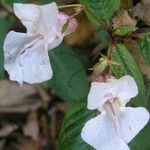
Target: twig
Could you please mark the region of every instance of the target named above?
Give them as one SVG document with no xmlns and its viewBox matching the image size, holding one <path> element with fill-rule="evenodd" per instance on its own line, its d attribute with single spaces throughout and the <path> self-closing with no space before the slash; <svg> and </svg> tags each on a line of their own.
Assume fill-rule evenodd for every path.
<svg viewBox="0 0 150 150">
<path fill-rule="evenodd" d="M 0 3 L 3 8 L 10 14 L 14 13 L 13 12 L 13 9 L 9 6 L 6 4 L 5 4 L 4 0 L 1 0 Z"/>
<path fill-rule="evenodd" d="M 66 5 L 58 6 L 58 9 L 62 9 L 74 7 L 82 7 L 82 5 L 80 4 L 69 4 L 71 5 Z"/>
<path fill-rule="evenodd" d="M 108 50 L 108 58 L 110 62 L 112 61 L 112 54 L 114 46 L 114 43 L 112 42 Z M 109 74 L 110 78 L 112 74 L 112 64 L 113 63 L 109 63 Z"/>
</svg>

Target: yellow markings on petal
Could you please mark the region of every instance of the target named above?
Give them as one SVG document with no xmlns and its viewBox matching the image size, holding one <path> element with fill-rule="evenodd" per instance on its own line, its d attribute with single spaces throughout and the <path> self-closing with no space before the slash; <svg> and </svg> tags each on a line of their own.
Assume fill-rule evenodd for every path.
<svg viewBox="0 0 150 150">
<path fill-rule="evenodd" d="M 36 34 L 37 32 L 36 28 L 35 30 L 34 28 L 32 31 L 32 34 Z"/>
<path fill-rule="evenodd" d="M 122 106 L 122 101 L 118 99 L 118 107 L 121 108 Z"/>
</svg>

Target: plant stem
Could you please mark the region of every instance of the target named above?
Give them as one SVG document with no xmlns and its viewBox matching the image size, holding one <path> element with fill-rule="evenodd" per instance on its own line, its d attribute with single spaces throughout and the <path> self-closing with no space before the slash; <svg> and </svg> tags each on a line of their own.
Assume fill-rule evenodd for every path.
<svg viewBox="0 0 150 150">
<path fill-rule="evenodd" d="M 82 7 L 82 5 L 80 4 L 72 4 L 70 5 L 66 5 L 58 6 L 58 9 L 62 9 L 74 7 Z"/>
<path fill-rule="evenodd" d="M 2 0 L 0 1 L 1 7 L 3 7 L 9 14 L 13 13 L 13 9 L 9 6 L 6 4 L 4 0 Z"/>
<path fill-rule="evenodd" d="M 112 42 L 108 50 L 108 58 L 110 62 L 109 65 L 109 74 L 110 78 L 112 74 L 112 62 L 111 64 L 112 60 L 112 54 L 114 46 L 113 42 Z"/>
<path fill-rule="evenodd" d="M 81 8 L 80 11 L 79 11 L 75 13 L 71 16 L 69 17 L 67 21 L 70 21 L 77 16 L 84 10 Z"/>
</svg>

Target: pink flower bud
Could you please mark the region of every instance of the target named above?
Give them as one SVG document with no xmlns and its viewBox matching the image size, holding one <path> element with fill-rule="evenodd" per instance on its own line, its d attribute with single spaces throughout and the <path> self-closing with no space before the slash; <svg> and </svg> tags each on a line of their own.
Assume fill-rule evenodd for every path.
<svg viewBox="0 0 150 150">
<path fill-rule="evenodd" d="M 71 16 L 69 16 L 62 12 L 59 12 L 58 16 L 57 17 L 57 21 L 56 28 L 57 32 L 61 33 L 62 31 L 62 29 L 65 23 L 67 23 L 67 19 Z M 64 35 L 65 36 L 73 32 L 75 32 L 73 31 L 77 28 L 78 24 L 77 20 L 74 18 L 72 18 L 69 22 L 68 26 L 65 32 L 63 33 Z"/>
</svg>

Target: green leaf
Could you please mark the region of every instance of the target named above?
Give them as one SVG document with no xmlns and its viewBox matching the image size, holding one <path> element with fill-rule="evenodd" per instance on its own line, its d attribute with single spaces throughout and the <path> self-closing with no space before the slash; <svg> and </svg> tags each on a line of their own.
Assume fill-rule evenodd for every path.
<svg viewBox="0 0 150 150">
<path fill-rule="evenodd" d="M 87 96 L 88 90 L 89 90 L 88 83 L 85 71 L 85 69 L 80 59 L 79 60 L 79 56 L 76 55 L 71 48 L 62 44 L 58 47 L 51 51 L 50 52 L 50 58 L 53 71 L 53 78 L 48 82 L 46 83 L 48 84 L 54 89 L 61 98 L 65 100 L 72 101 L 80 99 Z"/>
<path fill-rule="evenodd" d="M 29 3 L 31 1 L 29 0 L 10 0 L 12 1 L 8 0 L 2 0 L 6 2 L 4 3 L 7 4 L 11 6 L 13 6 L 14 3 Z"/>
<path fill-rule="evenodd" d="M 2 0 L 6 2 L 5 3 L 11 6 L 13 6 L 14 3 L 30 3 L 32 2 L 31 1 L 32 0 L 10 0 L 12 1 L 8 0 Z M 34 2 L 31 3 L 39 4 L 44 5 L 42 4 L 47 4 L 52 2 L 55 1 L 57 2 L 59 0 L 34 0 Z"/>
<path fill-rule="evenodd" d="M 150 113 L 150 81 L 148 77 L 146 76 L 148 75 L 144 75 L 144 81 L 146 89 L 146 93 L 145 106 L 144 106 Z"/>
<path fill-rule="evenodd" d="M 60 3 L 56 1 L 59 1 L 57 0 L 35 0 L 39 3 L 38 4 L 44 5 L 42 4 L 47 4 L 55 1 L 56 2 L 58 3 L 56 4 Z"/>
<path fill-rule="evenodd" d="M 80 0 L 80 2 L 84 7 L 85 5 L 86 11 L 86 13 L 88 17 L 91 21 L 92 22 L 97 25 L 99 24 L 97 20 L 97 19 L 105 21 L 108 23 L 109 23 L 111 19 L 119 8 L 120 6 L 120 0 Z"/>
<path fill-rule="evenodd" d="M 14 21 L 14 18 L 12 17 L 5 17 L 7 18 L 0 19 L 0 79 L 3 79 L 4 77 L 4 67 L 3 69 L 4 60 L 3 55 L 4 57 L 3 50 L 3 43 L 6 35 L 9 30 L 9 29 Z"/>
<path fill-rule="evenodd" d="M 86 105 L 86 101 L 82 102 L 80 102 L 73 105 L 67 113 L 65 117 L 64 122 L 62 128 L 61 134 L 60 134 L 58 146 L 58 150 L 78 150 L 76 149 L 83 150 L 94 150 L 94 149 L 84 142 L 81 138 L 80 134 L 83 127 L 86 122 L 90 119 L 96 116 L 96 112 L 94 111 L 88 111 Z"/>
<path fill-rule="evenodd" d="M 142 55 L 144 58 L 145 62 L 149 65 L 150 65 L 150 33 L 148 33 L 146 34 L 140 38 L 139 42 Z"/>
<path fill-rule="evenodd" d="M 135 101 L 130 101 L 136 106 L 144 106 L 145 101 L 145 97 L 146 93 L 145 87 L 143 79 L 142 74 L 139 67 L 136 62 L 132 56 L 129 52 L 127 48 L 122 44 L 117 44 L 115 48 L 113 50 L 113 54 L 112 56 L 114 61 L 116 61 L 121 64 L 119 65 L 113 65 L 112 70 L 114 75 L 119 78 L 123 76 L 128 74 L 132 76 L 135 80 L 138 86 L 138 89 L 139 93 L 137 97 L 136 96 Z"/>
<path fill-rule="evenodd" d="M 136 29 L 135 27 L 125 26 L 120 26 L 119 28 L 115 30 L 115 34 L 117 34 L 121 36 L 123 36 L 127 35 L 127 34 L 132 32 L 137 30 Z"/>
</svg>

